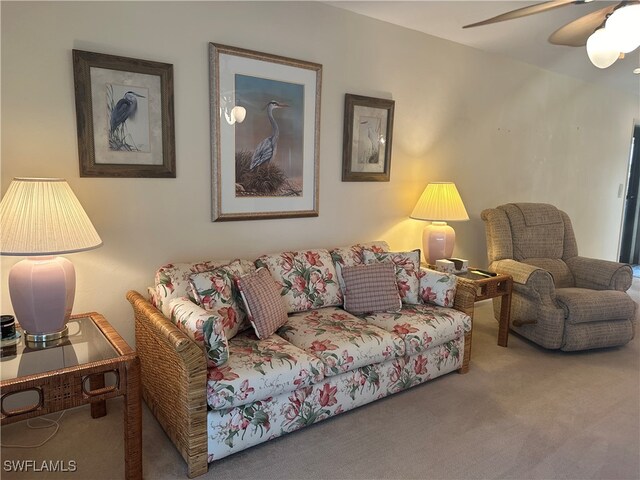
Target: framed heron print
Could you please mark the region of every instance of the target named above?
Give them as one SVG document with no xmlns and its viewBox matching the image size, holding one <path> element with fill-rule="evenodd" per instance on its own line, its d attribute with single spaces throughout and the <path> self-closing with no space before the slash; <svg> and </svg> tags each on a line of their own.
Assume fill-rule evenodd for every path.
<svg viewBox="0 0 640 480">
<path fill-rule="evenodd" d="M 343 139 L 343 181 L 390 181 L 391 154 L 394 108 L 394 101 L 390 100 L 347 94 L 345 98 L 344 132 Z"/>
<path fill-rule="evenodd" d="M 171 177 L 176 177 L 173 101 L 173 66 L 168 64 L 77 50 L 73 50 L 73 60 L 80 171 L 81 177 Z"/>
<path fill-rule="evenodd" d="M 212 190 L 212 221 L 221 221 L 318 216 L 318 181 L 319 131 L 322 65 L 214 43 L 210 43 Z"/>
</svg>

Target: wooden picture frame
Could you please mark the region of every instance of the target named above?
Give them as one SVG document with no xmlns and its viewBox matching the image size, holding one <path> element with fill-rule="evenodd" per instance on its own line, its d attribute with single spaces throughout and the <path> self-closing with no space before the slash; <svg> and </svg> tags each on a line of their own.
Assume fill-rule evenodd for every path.
<svg viewBox="0 0 640 480">
<path fill-rule="evenodd" d="M 173 66 L 169 64 L 78 50 L 73 50 L 73 63 L 80 171 L 80 177 L 157 177 L 176 178 L 173 91 Z"/>
<path fill-rule="evenodd" d="M 218 44 L 210 43 L 210 94 L 212 171 L 212 221 L 252 220 L 318 216 L 320 112 L 322 69 L 320 64 Z"/>
<path fill-rule="evenodd" d="M 349 94 L 345 94 L 344 132 L 343 137 L 343 166 L 342 181 L 390 181 L 390 174 L 394 109 L 395 102 L 391 100 Z"/>
</svg>

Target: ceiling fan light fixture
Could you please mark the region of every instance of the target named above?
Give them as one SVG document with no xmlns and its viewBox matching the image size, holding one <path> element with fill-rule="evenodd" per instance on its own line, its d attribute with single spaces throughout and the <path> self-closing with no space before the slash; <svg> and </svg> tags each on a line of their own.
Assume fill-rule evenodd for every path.
<svg viewBox="0 0 640 480">
<path fill-rule="evenodd" d="M 634 4 L 619 8 L 613 12 L 606 22 L 606 28 L 615 38 L 615 42 L 620 52 L 624 53 L 628 53 L 634 50 L 640 46 L 640 4 Z"/>
<path fill-rule="evenodd" d="M 619 58 L 620 52 L 617 48 L 615 41 L 616 37 L 611 34 L 607 28 L 600 28 L 593 33 L 588 39 L 586 45 L 587 53 L 592 64 L 597 67 L 603 69 L 610 66 Z"/>
</svg>

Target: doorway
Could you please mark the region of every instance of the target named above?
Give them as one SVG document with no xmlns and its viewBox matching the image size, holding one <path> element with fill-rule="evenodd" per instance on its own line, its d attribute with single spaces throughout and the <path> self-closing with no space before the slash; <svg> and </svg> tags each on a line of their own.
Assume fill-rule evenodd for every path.
<svg viewBox="0 0 640 480">
<path fill-rule="evenodd" d="M 636 122 L 633 131 L 627 187 L 627 191 L 623 213 L 622 231 L 620 249 L 619 261 L 625 263 L 636 265 L 640 265 L 640 152 L 640 123 Z"/>
</svg>

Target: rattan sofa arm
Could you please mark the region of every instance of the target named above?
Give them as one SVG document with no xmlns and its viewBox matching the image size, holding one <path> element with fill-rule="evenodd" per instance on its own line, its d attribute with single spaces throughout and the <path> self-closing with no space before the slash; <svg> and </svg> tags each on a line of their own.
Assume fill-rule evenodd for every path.
<svg viewBox="0 0 640 480">
<path fill-rule="evenodd" d="M 476 293 L 475 287 L 471 283 L 467 282 L 458 281 L 456 287 L 456 294 L 454 300 L 453 308 L 466 313 L 469 317 L 473 318 Z"/>
<path fill-rule="evenodd" d="M 155 307 L 136 291 L 129 291 L 126 296 L 133 308 L 135 315 L 136 348 L 141 364 L 143 398 L 165 431 L 188 464 L 188 476 L 193 477 L 206 473 L 208 468 L 207 433 L 206 419 L 207 413 L 206 393 L 207 363 L 204 351 L 175 326 Z"/>
<path fill-rule="evenodd" d="M 601 290 L 617 290 L 625 292 L 631 287 L 633 276 L 633 272 L 631 266 L 627 264 L 598 259 L 576 256 L 565 261 L 574 277 L 577 288 L 587 288 Z"/>
</svg>

